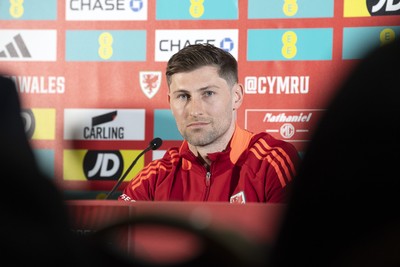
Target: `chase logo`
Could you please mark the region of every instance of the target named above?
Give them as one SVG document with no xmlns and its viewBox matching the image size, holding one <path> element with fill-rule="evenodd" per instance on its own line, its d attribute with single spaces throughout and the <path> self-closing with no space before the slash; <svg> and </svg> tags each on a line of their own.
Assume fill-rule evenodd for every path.
<svg viewBox="0 0 400 267">
<path fill-rule="evenodd" d="M 88 181 L 95 181 L 118 180 L 121 176 L 121 174 L 126 172 L 132 161 L 135 158 L 143 151 L 140 150 L 64 150 L 63 157 L 63 180 Z M 129 172 L 126 177 L 126 181 L 132 179 L 144 166 L 144 157 L 138 159 L 137 163 Z"/>
<path fill-rule="evenodd" d="M 247 48 L 247 61 L 272 61 L 305 60 L 332 60 L 333 40 L 333 30 L 330 28 L 317 28 L 303 29 L 300 28 L 296 29 L 248 29 Z"/>
<path fill-rule="evenodd" d="M 333 17 L 334 11 L 334 0 L 301 0 L 303 1 L 293 0 L 270 1 L 262 0 L 248 0 L 248 19 L 265 19 L 288 18 L 322 18 Z"/>
<path fill-rule="evenodd" d="M 386 27 L 382 26 L 378 27 L 365 27 L 343 28 L 343 40 L 342 59 L 358 59 L 362 58 L 371 50 L 385 44 L 395 40 L 400 33 L 400 26 L 388 26 Z"/>
<path fill-rule="evenodd" d="M 0 30 L 0 61 L 56 61 L 57 44 L 56 31 L 54 30 Z"/>
<path fill-rule="evenodd" d="M 238 19 L 238 0 L 220 0 L 216 1 L 202 0 L 188 0 L 184 1 L 180 0 L 157 0 L 156 5 L 156 20 L 234 20 Z"/>
<path fill-rule="evenodd" d="M 66 20 L 75 21 L 79 20 L 82 21 L 139 21 L 147 20 L 148 6 L 147 0 L 83 0 L 65 0 Z"/>
<path fill-rule="evenodd" d="M 89 31 L 76 31 L 72 30 L 66 32 L 66 60 L 69 61 L 146 61 L 146 31 L 142 30 L 119 30 L 103 31 L 99 30 Z"/>
<path fill-rule="evenodd" d="M 23 122 L 26 135 L 28 139 L 39 140 L 55 140 L 55 124 L 56 118 L 55 113 L 56 115 L 55 109 L 36 108 L 34 109 L 21 109 L 21 114 Z"/>
<path fill-rule="evenodd" d="M 67 140 L 144 140 L 145 124 L 145 109 L 120 109 L 116 110 L 104 109 L 64 109 L 64 139 Z"/>
<path fill-rule="evenodd" d="M 0 20 L 57 20 L 57 0 L 35 1 L 22 1 L 0 0 Z"/>
<path fill-rule="evenodd" d="M 400 15 L 400 1 L 396 0 L 345 0 L 344 5 L 344 17 L 364 17 L 375 16 L 396 15 Z"/>
<path fill-rule="evenodd" d="M 168 61 L 171 56 L 183 48 L 191 44 L 200 43 L 209 43 L 221 48 L 229 52 L 237 59 L 238 55 L 238 29 L 225 29 L 211 30 L 203 29 L 201 30 L 156 30 L 155 51 L 155 61 L 164 62 Z"/>
</svg>

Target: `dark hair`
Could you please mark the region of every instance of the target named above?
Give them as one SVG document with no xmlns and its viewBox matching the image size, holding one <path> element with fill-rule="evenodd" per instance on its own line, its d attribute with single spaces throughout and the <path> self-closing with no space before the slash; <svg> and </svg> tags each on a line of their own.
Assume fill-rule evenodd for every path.
<svg viewBox="0 0 400 267">
<path fill-rule="evenodd" d="M 211 65 L 219 68 L 219 76 L 227 81 L 230 86 L 238 82 L 238 64 L 236 60 L 229 52 L 210 44 L 205 43 L 203 44 L 194 44 L 185 47 L 171 57 L 168 62 L 166 70 L 166 78 L 169 86 L 171 82 L 171 76 L 177 73 L 193 71 L 198 68 Z"/>
</svg>

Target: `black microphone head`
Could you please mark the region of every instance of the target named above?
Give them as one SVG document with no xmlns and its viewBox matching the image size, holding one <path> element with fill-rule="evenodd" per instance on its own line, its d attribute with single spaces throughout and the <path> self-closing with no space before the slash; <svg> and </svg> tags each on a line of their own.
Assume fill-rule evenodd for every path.
<svg viewBox="0 0 400 267">
<path fill-rule="evenodd" d="M 159 148 L 162 144 L 162 139 L 158 137 L 154 138 L 150 143 L 150 146 L 152 150 L 155 150 Z"/>
</svg>

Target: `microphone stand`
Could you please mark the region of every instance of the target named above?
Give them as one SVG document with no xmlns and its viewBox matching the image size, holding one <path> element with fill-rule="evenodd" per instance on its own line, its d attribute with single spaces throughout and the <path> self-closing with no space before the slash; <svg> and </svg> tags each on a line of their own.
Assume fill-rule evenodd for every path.
<svg viewBox="0 0 400 267">
<path fill-rule="evenodd" d="M 119 186 L 124 179 L 134 166 L 140 157 L 145 153 L 150 150 L 154 150 L 159 148 L 160 147 L 162 143 L 162 139 L 157 137 L 150 142 L 149 146 L 140 153 L 139 154 L 131 164 L 124 174 L 120 177 L 118 181 L 114 186 L 110 192 L 106 195 L 104 199 L 109 199 L 109 198 Z"/>
<path fill-rule="evenodd" d="M 140 153 L 131 164 L 124 174 L 120 178 L 116 184 L 114 186 L 110 192 L 106 195 L 105 199 L 109 199 L 109 198 L 119 186 L 124 179 L 134 166 L 140 157 L 145 153 L 151 149 L 151 147 L 148 147 Z"/>
</svg>

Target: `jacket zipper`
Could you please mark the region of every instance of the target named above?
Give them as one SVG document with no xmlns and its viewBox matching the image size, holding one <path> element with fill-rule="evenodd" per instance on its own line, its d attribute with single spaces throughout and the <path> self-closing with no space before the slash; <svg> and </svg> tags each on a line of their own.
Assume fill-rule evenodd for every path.
<svg viewBox="0 0 400 267">
<path fill-rule="evenodd" d="M 209 195 L 210 187 L 211 172 L 208 169 L 205 177 L 206 190 L 204 198 L 204 201 L 207 201 Z"/>
</svg>

